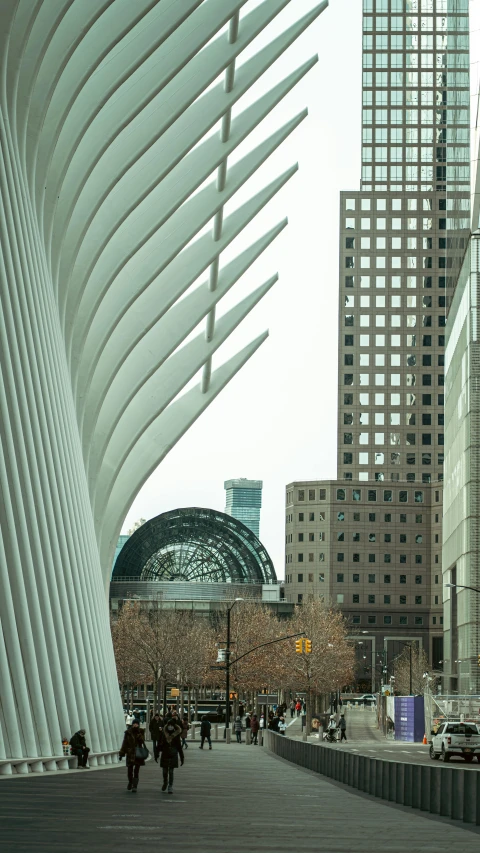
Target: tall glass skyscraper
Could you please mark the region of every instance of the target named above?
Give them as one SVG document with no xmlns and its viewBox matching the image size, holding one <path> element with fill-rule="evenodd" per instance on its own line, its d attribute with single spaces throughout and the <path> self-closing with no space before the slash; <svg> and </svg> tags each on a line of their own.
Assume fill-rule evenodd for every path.
<svg viewBox="0 0 480 853">
<path fill-rule="evenodd" d="M 442 658 L 441 508 L 444 454 L 444 350 L 448 295 L 467 244 L 469 229 L 469 53 L 468 0 L 363 0 L 362 109 L 362 172 L 359 190 L 340 193 L 338 481 L 293 483 L 286 487 L 286 598 L 299 602 L 312 595 L 327 595 L 347 613 L 353 623 L 391 637 L 418 638 L 435 664 Z"/>
<path fill-rule="evenodd" d="M 262 503 L 262 495 L 263 481 L 257 480 L 249 480 L 245 478 L 239 478 L 225 481 L 224 486 L 226 493 L 225 513 L 232 516 L 242 522 L 254 532 L 257 537 L 259 537 L 260 525 L 260 514 Z"/>
</svg>

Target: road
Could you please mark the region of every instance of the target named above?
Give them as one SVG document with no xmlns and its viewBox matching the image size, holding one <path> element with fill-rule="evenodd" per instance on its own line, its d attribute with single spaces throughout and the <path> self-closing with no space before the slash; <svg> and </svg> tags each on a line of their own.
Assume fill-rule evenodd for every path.
<svg viewBox="0 0 480 853">
<path fill-rule="evenodd" d="M 347 732 L 347 742 L 332 744 L 322 744 L 328 748 L 345 750 L 368 756 L 374 756 L 405 763 L 426 764 L 432 764 L 436 763 L 429 757 L 429 747 L 422 744 L 400 742 L 386 739 L 376 726 L 376 714 L 373 710 L 360 707 L 346 710 Z M 459 767 L 474 772 L 480 771 L 480 764 L 475 761 L 468 765 L 462 758 L 452 758 L 445 766 L 454 769 Z M 294 724 L 290 731 L 292 736 L 301 736 L 300 727 Z M 319 744 L 318 738 L 310 737 L 309 742 Z"/>
</svg>

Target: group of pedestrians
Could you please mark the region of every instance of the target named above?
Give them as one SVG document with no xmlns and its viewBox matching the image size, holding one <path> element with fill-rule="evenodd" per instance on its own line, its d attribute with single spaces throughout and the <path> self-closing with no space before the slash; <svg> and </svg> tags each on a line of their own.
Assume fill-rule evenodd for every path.
<svg viewBox="0 0 480 853">
<path fill-rule="evenodd" d="M 332 741 L 337 739 L 338 732 L 340 735 L 339 741 L 347 741 L 346 730 L 346 721 L 344 712 L 342 711 L 337 722 L 335 715 L 331 713 L 326 731 L 323 738 Z"/>
<path fill-rule="evenodd" d="M 187 715 L 181 721 L 178 712 L 172 708 L 163 718 L 157 713 L 152 716 L 149 725 L 150 735 L 153 743 L 154 757 L 155 761 L 160 763 L 163 775 L 163 782 L 161 790 L 173 795 L 174 770 L 184 763 L 184 754 L 183 749 L 188 747 L 186 742 L 189 726 Z M 119 755 L 119 759 L 126 758 L 128 783 L 127 790 L 136 793 L 138 787 L 140 768 L 144 765 L 149 753 L 145 743 L 145 730 L 140 727 L 140 721 L 134 716 L 131 724 L 127 725 Z"/>
<path fill-rule="evenodd" d="M 305 701 L 299 697 L 295 698 L 297 699 L 292 699 L 289 706 L 290 710 L 290 717 L 293 719 L 295 716 L 300 717 L 300 715 L 306 713 L 306 705 Z M 286 705 L 285 708 L 286 711 Z"/>
</svg>

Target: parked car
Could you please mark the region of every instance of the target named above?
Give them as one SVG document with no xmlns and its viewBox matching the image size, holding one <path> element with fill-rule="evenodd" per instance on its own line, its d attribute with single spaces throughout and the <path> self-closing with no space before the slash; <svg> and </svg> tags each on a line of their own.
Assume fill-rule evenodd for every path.
<svg viewBox="0 0 480 853">
<path fill-rule="evenodd" d="M 435 760 L 439 759 L 448 762 L 453 755 L 463 758 L 466 762 L 472 762 L 475 755 L 480 762 L 480 728 L 475 722 L 465 722 L 458 720 L 450 720 L 440 724 L 436 732 L 432 729 L 429 753 L 431 758 Z"/>
<path fill-rule="evenodd" d="M 375 694 L 368 693 L 364 693 L 359 699 L 359 703 L 368 704 L 376 703 L 377 698 Z"/>
</svg>

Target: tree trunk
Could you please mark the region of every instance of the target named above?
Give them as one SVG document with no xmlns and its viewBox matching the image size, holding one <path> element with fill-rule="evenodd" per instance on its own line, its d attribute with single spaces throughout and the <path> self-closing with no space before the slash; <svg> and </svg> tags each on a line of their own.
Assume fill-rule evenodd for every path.
<svg viewBox="0 0 480 853">
<path fill-rule="evenodd" d="M 191 705 L 191 691 L 190 684 L 187 689 L 187 701 L 188 705 L 187 709 L 188 721 L 191 722 L 191 711 L 190 713 Z"/>
<path fill-rule="evenodd" d="M 307 689 L 306 700 L 306 727 L 307 737 L 311 733 L 312 725 L 312 709 L 313 695 L 310 684 Z"/>
</svg>

